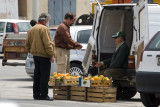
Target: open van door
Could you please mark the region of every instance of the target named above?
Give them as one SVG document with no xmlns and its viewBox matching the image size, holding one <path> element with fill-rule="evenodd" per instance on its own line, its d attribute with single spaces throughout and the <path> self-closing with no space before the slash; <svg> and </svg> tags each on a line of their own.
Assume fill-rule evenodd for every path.
<svg viewBox="0 0 160 107">
<path fill-rule="evenodd" d="M 134 34 L 132 48 L 130 49 L 134 49 L 130 51 L 132 52 L 136 52 L 138 47 L 139 47 L 139 44 L 144 41 L 144 45 L 148 42 L 149 38 L 149 26 L 148 21 L 149 23 L 148 14 L 148 0 L 139 0 L 135 7 L 134 8 L 134 25 L 133 36 Z"/>
<path fill-rule="evenodd" d="M 100 4 L 96 6 L 95 7 L 95 12 L 93 26 L 90 38 L 89 39 L 87 48 L 83 61 L 82 65 L 84 69 L 84 72 L 87 73 L 91 63 L 92 59 L 92 51 L 94 50 L 96 52 L 95 48 L 96 50 L 96 40 L 98 32 L 99 25 L 100 23 L 100 19 L 101 13 L 103 6 L 102 8 Z"/>
<path fill-rule="evenodd" d="M 145 45 L 149 40 L 149 25 L 148 10 L 148 0 L 139 0 L 136 4 L 136 6 L 134 8 L 134 14 L 133 21 L 134 19 L 133 28 L 134 28 L 133 31 L 133 39 L 132 43 L 131 50 L 130 52 L 134 55 L 136 56 L 135 62 L 136 60 L 136 66 L 135 64 L 136 69 L 138 69 L 140 64 L 140 57 L 142 52 Z"/>
</svg>

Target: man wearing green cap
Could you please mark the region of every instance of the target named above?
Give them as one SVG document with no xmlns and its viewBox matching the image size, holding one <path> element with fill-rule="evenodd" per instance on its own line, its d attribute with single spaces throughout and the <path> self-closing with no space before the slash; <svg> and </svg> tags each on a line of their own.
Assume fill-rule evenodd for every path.
<svg viewBox="0 0 160 107">
<path fill-rule="evenodd" d="M 122 32 L 117 32 L 116 34 L 111 37 L 114 38 L 114 42 L 116 46 L 116 48 L 111 58 L 107 59 L 103 60 L 105 61 L 100 62 L 96 62 L 95 67 L 100 67 L 104 65 L 108 65 L 107 66 L 108 69 L 104 70 L 105 71 L 100 71 L 99 75 L 110 76 L 111 76 L 113 80 L 118 79 L 118 78 L 126 75 L 126 70 L 128 67 L 128 60 L 129 52 L 129 48 L 127 44 L 126 42 L 125 44 L 125 34 Z"/>
</svg>

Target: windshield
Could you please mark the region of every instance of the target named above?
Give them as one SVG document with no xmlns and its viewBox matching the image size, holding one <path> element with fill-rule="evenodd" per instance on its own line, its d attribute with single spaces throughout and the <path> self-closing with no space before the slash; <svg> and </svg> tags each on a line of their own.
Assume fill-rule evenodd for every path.
<svg viewBox="0 0 160 107">
<path fill-rule="evenodd" d="M 55 29 L 50 29 L 50 33 L 53 40 L 54 42 L 54 39 L 56 31 Z"/>
<path fill-rule="evenodd" d="M 88 44 L 88 41 L 91 34 L 91 29 L 87 30 L 84 30 L 78 31 L 77 38 L 77 42 L 80 43 Z"/>
<path fill-rule="evenodd" d="M 152 39 L 149 43 L 145 50 L 148 51 L 160 51 L 160 30 Z"/>
<path fill-rule="evenodd" d="M 17 25 L 19 32 L 27 32 L 31 27 L 30 22 L 20 22 L 18 23 L 17 24 Z"/>
<path fill-rule="evenodd" d="M 4 33 L 5 23 L 6 22 L 0 22 L 0 33 Z"/>
</svg>

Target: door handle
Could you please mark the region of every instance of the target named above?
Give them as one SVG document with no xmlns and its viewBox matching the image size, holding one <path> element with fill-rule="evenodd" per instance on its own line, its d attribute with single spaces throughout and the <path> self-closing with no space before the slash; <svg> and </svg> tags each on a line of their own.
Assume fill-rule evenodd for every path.
<svg viewBox="0 0 160 107">
<path fill-rule="evenodd" d="M 147 55 L 148 57 L 152 57 L 152 55 Z"/>
<path fill-rule="evenodd" d="M 0 35 L 1 36 L 3 37 L 3 35 Z"/>
<path fill-rule="evenodd" d="M 155 56 L 158 57 L 160 57 L 160 55 Z"/>
</svg>

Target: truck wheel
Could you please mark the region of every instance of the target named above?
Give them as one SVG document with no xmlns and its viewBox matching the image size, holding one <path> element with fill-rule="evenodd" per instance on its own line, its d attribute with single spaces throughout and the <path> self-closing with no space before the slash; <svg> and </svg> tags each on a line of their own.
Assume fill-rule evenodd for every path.
<svg viewBox="0 0 160 107">
<path fill-rule="evenodd" d="M 158 107 L 160 103 L 160 99 L 156 98 L 154 94 L 146 93 L 140 93 L 140 95 L 143 105 L 147 107 Z"/>
<path fill-rule="evenodd" d="M 79 75 L 83 73 L 83 69 L 82 65 L 75 63 L 71 63 L 70 66 L 70 74 L 74 76 Z"/>
<path fill-rule="evenodd" d="M 135 96 L 137 92 L 136 89 L 137 88 L 131 87 L 117 87 L 117 99 L 122 99 L 123 101 L 123 99 L 127 100 L 130 99 Z"/>
<path fill-rule="evenodd" d="M 5 59 L 3 59 L 2 62 L 7 62 L 7 60 Z"/>
</svg>

